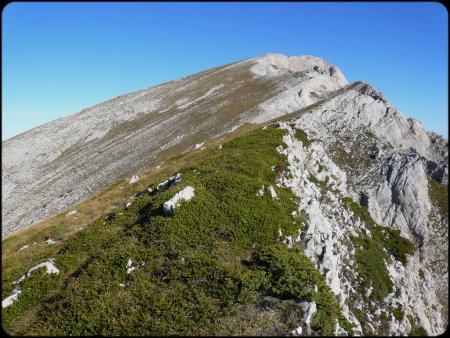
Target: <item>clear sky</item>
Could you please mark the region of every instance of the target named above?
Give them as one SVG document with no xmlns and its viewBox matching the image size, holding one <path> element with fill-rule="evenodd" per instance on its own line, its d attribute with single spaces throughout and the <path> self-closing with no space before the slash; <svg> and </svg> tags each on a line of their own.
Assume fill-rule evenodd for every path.
<svg viewBox="0 0 450 338">
<path fill-rule="evenodd" d="M 321 57 L 340 68 L 349 81 L 365 80 L 382 92 L 404 115 L 421 120 L 426 128 L 448 137 L 448 12 L 441 3 L 301 3 L 116 3 L 16 3 L 7 5 L 2 11 L 2 140 L 39 125 L 75 112 L 119 95 L 145 88 L 216 66 L 270 52 L 297 55 L 309 54 Z"/>
</svg>

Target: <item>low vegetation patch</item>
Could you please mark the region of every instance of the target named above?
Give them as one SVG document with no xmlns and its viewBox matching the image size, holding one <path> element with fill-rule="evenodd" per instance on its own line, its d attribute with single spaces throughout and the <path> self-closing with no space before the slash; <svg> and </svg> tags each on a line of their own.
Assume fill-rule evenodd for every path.
<svg viewBox="0 0 450 338">
<path fill-rule="evenodd" d="M 423 281 L 425 279 L 425 275 L 423 270 L 421 269 L 419 269 L 419 276 Z"/>
<path fill-rule="evenodd" d="M 400 235 L 400 230 L 396 229 L 388 228 L 380 226 L 376 226 L 371 230 L 372 235 L 378 242 L 383 244 L 389 254 L 393 255 L 395 259 L 401 262 L 406 266 L 407 262 L 407 256 L 414 254 L 416 248 L 412 242 L 405 238 Z"/>
<path fill-rule="evenodd" d="M 337 141 L 331 144 L 328 149 L 328 153 L 334 163 L 347 172 L 347 184 L 352 184 L 352 177 L 357 177 L 366 172 L 377 162 L 370 156 L 373 156 L 373 150 L 375 150 L 379 141 L 377 137 L 366 128 L 359 128 L 356 130 L 342 130 L 339 132 L 334 132 Z"/>
<path fill-rule="evenodd" d="M 408 336 L 419 336 L 421 337 L 428 336 L 428 332 L 421 326 L 417 324 L 416 323 L 413 316 L 409 315 L 407 317 L 412 327 L 410 333 L 409 331 Z"/>
<path fill-rule="evenodd" d="M 390 309 L 394 317 L 397 321 L 399 321 L 403 320 L 404 317 L 404 313 L 401 308 L 395 307 L 393 307 Z"/>
<path fill-rule="evenodd" d="M 351 198 L 349 197 L 344 197 L 343 200 L 344 206 L 351 210 L 356 216 L 370 228 L 372 228 L 376 225 L 367 208 L 362 206 Z"/>
<path fill-rule="evenodd" d="M 297 249 L 288 249 L 286 245 L 279 244 L 268 247 L 263 247 L 253 253 L 250 263 L 251 267 L 260 272 L 260 276 L 264 276 L 265 280 L 261 281 L 265 292 L 273 296 L 288 299 L 300 300 L 309 302 L 314 301 L 317 306 L 317 312 L 312 316 L 311 323 L 311 327 L 318 335 L 332 335 L 340 312 L 338 305 L 323 277 L 315 268 L 310 259 Z M 317 286 L 317 292 L 314 290 Z"/>
<path fill-rule="evenodd" d="M 313 174 L 309 174 L 308 179 L 311 182 L 317 185 L 319 185 L 321 183 Z"/>
<path fill-rule="evenodd" d="M 353 238 L 353 242 L 356 248 L 355 256 L 358 268 L 358 272 L 362 280 L 361 284 L 363 288 L 360 294 L 365 294 L 371 287 L 370 299 L 375 300 L 382 301 L 392 290 L 393 285 L 384 262 L 390 262 L 390 257 L 385 253 L 384 249 L 397 260 L 407 265 L 407 256 L 411 255 L 415 252 L 416 248 L 412 242 L 400 235 L 400 230 L 388 228 L 377 225 L 370 215 L 368 209 L 358 204 L 349 197 L 343 197 L 343 205 L 350 210 L 362 221 L 366 224 L 371 234 L 371 238 L 362 233 L 359 237 Z"/>
<path fill-rule="evenodd" d="M 440 215 L 442 219 L 448 219 L 448 186 L 445 185 L 429 177 L 428 178 L 428 191 L 429 197 L 432 203 L 438 208 Z"/>
<path fill-rule="evenodd" d="M 359 292 L 364 295 L 370 289 L 372 290 L 369 297 L 371 299 L 381 301 L 392 291 L 393 284 L 390 278 L 384 262 L 388 257 L 384 251 L 382 245 L 372 238 L 366 238 L 355 238 L 354 243 L 356 247 L 355 257 L 360 278 L 362 278 L 361 284 L 364 289 Z"/>
<path fill-rule="evenodd" d="M 303 130 L 299 129 L 295 129 L 295 136 L 297 139 L 298 140 L 302 142 L 305 147 L 308 147 L 311 143 L 311 141 Z"/>
</svg>

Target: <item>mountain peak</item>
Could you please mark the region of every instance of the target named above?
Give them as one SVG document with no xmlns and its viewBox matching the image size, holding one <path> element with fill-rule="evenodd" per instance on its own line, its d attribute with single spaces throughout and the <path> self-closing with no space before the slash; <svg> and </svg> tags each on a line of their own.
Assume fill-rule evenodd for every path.
<svg viewBox="0 0 450 338">
<path fill-rule="evenodd" d="M 336 78 L 338 79 L 341 86 L 347 85 L 348 82 L 342 72 L 334 65 L 326 61 L 322 58 L 310 55 L 291 56 L 287 56 L 283 54 L 273 53 L 267 53 L 249 60 L 256 62 L 257 64 L 251 68 L 255 74 L 262 76 L 267 75 L 274 75 L 282 73 L 308 73 L 312 75 L 325 75 Z"/>
<path fill-rule="evenodd" d="M 354 89 L 360 92 L 361 94 L 366 95 L 371 97 L 375 100 L 377 100 L 381 101 L 386 104 L 389 104 L 389 102 L 385 97 L 382 92 L 379 91 L 374 88 L 371 84 L 364 81 L 359 81 L 359 82 L 355 87 Z"/>
</svg>

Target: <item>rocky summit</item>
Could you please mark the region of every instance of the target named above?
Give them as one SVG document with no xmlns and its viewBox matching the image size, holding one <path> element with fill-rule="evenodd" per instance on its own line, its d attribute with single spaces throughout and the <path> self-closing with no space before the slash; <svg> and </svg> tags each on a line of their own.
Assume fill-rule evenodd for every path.
<svg viewBox="0 0 450 338">
<path fill-rule="evenodd" d="M 119 97 L 25 132 L 3 142 L 2 167 L 3 303 L 3 327 L 15 334 L 71 335 L 180 335 L 442 335 L 448 323 L 448 143 L 443 137 L 425 130 L 419 121 L 403 116 L 383 94 L 364 81 L 349 83 L 339 69 L 318 57 L 268 54 L 226 65 Z M 61 221 L 34 231 L 32 226 L 76 205 L 81 215 L 86 201 L 125 178 L 130 186 L 138 181 L 146 186 L 125 205 L 102 211 L 103 217 L 72 231 Z M 163 181 L 151 177 L 142 183 L 141 170 L 157 167 L 170 173 Z"/>
</svg>

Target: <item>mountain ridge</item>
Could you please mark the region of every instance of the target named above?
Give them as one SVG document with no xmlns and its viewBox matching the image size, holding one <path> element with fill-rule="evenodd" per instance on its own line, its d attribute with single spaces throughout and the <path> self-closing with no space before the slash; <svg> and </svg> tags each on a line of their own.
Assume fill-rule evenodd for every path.
<svg viewBox="0 0 450 338">
<path fill-rule="evenodd" d="M 219 136 L 236 128 L 245 123 L 259 123 L 318 100 L 307 95 L 301 98 L 291 92 L 305 86 L 319 86 L 331 79 L 331 89 L 345 85 L 347 80 L 339 77 L 340 71 L 331 76 L 321 74 L 310 68 L 312 76 L 303 76 L 301 82 L 290 74 L 288 69 L 280 68 L 278 73 L 263 77 L 255 75 L 251 68 L 256 66 L 259 72 L 271 66 L 255 58 L 222 66 L 144 90 L 126 94 L 41 126 L 2 143 L 3 147 L 3 171 L 2 202 L 4 206 L 2 213 L 4 225 L 2 229 L 3 235 L 35 223 L 54 213 L 65 209 L 120 179 L 150 164 L 155 165 L 164 160 L 158 157 L 160 149 L 172 148 L 176 151 L 187 150 L 187 146 L 179 149 L 185 133 L 192 146 L 214 136 Z M 126 149 L 132 149 L 149 138 L 153 139 L 150 147 L 136 151 L 136 157 L 127 151 L 119 151 L 122 143 L 126 143 Z M 16 208 L 15 195 L 27 199 L 21 208 Z M 192 123 L 203 122 L 193 125 L 173 122 L 188 118 Z M 71 189 L 72 193 L 63 200 L 57 199 Z M 72 180 L 65 176 L 66 171 L 79 178 Z M 187 95 L 197 94 L 197 98 L 185 101 Z M 93 153 L 85 148 L 100 149 L 101 153 Z M 79 181 L 87 183 L 82 187 L 78 186 Z M 48 189 L 54 191 L 53 195 L 46 194 Z M 39 196 L 39 203 L 30 196 Z M 318 88 L 319 97 L 325 90 Z M 307 58 L 307 64 L 311 63 L 312 58 Z M 289 58 L 281 56 L 281 62 Z M 181 128 L 183 124 L 191 129 Z M 323 59 L 318 59 L 319 64 L 323 63 Z M 178 126 L 176 130 L 170 130 L 174 126 Z M 104 164 L 94 164 L 98 160 Z M 290 87 L 287 93 L 285 85 Z M 143 135 L 137 135 L 139 129 Z M 22 218 L 27 213 L 27 219 Z M 46 173 L 50 171 L 51 177 Z"/>
<path fill-rule="evenodd" d="M 109 265 L 109 252 L 96 251 L 96 238 L 103 234 L 128 243 L 128 253 L 116 245 L 110 254 L 125 264 L 133 251 L 146 264 L 160 264 L 135 250 L 170 250 L 156 253 L 184 271 L 185 250 L 216 271 L 240 271 L 232 284 L 249 286 L 244 281 L 254 280 L 263 283 L 253 291 L 259 296 L 237 312 L 237 316 L 251 332 L 267 334 L 368 334 L 389 335 L 442 334 L 448 322 L 448 142 L 440 136 L 425 130 L 418 120 L 408 119 L 368 82 L 349 83 L 336 67 L 319 58 L 268 54 L 210 70 L 155 88 L 122 96 L 80 112 L 85 124 L 95 128 L 80 130 L 84 145 L 50 153 L 52 160 L 31 168 L 31 173 L 21 177 L 23 188 L 9 187 L 8 206 L 19 205 L 16 215 L 27 210 L 35 212 L 35 220 L 47 218 L 38 205 L 25 205 L 17 191 L 36 192 L 49 182 L 63 190 L 29 197 L 39 201 L 50 200 L 60 193 L 63 201 L 72 193 L 70 184 L 60 178 L 72 174 L 64 168 L 75 168 L 78 174 L 72 185 L 85 184 L 86 195 L 51 206 L 59 212 L 94 194 L 109 184 L 105 177 L 125 191 L 135 193 L 119 204 L 110 205 L 115 195 L 101 195 L 91 199 L 117 210 L 88 215 L 60 214 L 49 227 L 29 231 L 31 237 L 12 236 L 25 226 L 2 228 L 7 255 L 5 280 L 15 282 L 41 258 L 55 258 L 63 277 L 53 277 L 55 283 L 63 282 L 74 270 L 81 276 L 66 280 L 75 291 L 79 283 L 92 274 L 109 285 L 111 281 L 95 272 L 101 261 L 112 275 L 125 273 L 115 264 Z M 289 279 L 303 278 L 295 273 L 308 265 L 305 256 L 320 274 L 309 290 L 290 289 Z M 165 203 L 187 185 L 193 188 L 194 198 L 181 204 L 173 215 L 160 215 Z M 267 308 L 278 314 L 272 328 L 254 327 L 245 319 L 252 313 L 267 319 Z M 213 265 L 193 243 L 223 250 L 230 256 L 222 261 L 220 251 Z M 187 282 L 162 262 L 156 269 L 170 273 L 176 285 L 204 285 L 202 279 Z M 58 289 L 64 299 L 71 299 L 66 311 L 83 311 L 89 302 L 78 302 L 74 294 Z M 77 324 L 65 324 L 56 317 L 40 314 L 53 322 L 64 332 L 80 333 Z M 263 210 L 256 212 L 248 207 L 263 202 L 284 221 L 276 230 L 277 221 Z M 27 290 L 11 305 L 10 320 L 15 320 L 11 314 L 26 309 Z M 280 263 L 285 284 L 273 285 L 262 276 L 274 274 Z M 221 332 L 239 333 L 230 318 L 219 315 Z M 42 180 L 31 189 L 27 185 L 39 172 L 46 170 L 54 181 Z M 34 246 L 33 241 L 49 240 L 49 234 L 60 243 L 53 248 Z M 119 328 L 92 318 L 92 325 L 109 333 Z M 186 333 L 190 324 L 183 322 L 171 331 L 154 331 L 158 333 Z M 85 236 L 76 219 L 91 216 Z M 211 231 L 207 224 L 214 224 L 214 244 L 200 234 Z M 81 267 L 73 262 L 70 250 L 81 261 L 88 259 Z M 283 321 L 287 305 L 294 322 Z M 266 241 L 267 248 L 251 247 L 261 240 Z M 277 298 L 281 294 L 290 295 L 288 304 Z M 13 167 L 11 156 L 2 173 Z M 215 216 L 201 217 L 210 207 Z M 102 175 L 84 177 L 100 168 Z M 153 281 L 163 291 L 164 279 Z M 47 142 L 57 142 L 61 136 L 52 135 Z M 183 231 L 199 231 L 185 234 L 191 243 L 185 243 Z M 143 283 L 147 277 L 140 275 L 134 282 Z M 39 147 L 34 144 L 36 158 L 41 157 Z M 85 247 L 92 256 L 81 252 L 77 246 Z M 38 249 L 48 253 L 30 257 Z M 138 171 L 150 166 L 148 176 Z M 248 184 L 239 191 L 239 179 Z M 13 291 L 11 286 L 4 291 L 4 298 Z M 231 255 L 233 245 L 238 245 L 238 253 Z M 167 229 L 183 244 L 176 244 Z M 132 264 L 126 264 L 127 269 L 142 269 Z M 233 194 L 243 200 L 236 206 Z M 269 227 L 258 232 L 258 223 Z M 80 289 L 89 293 L 89 282 Z M 49 306 L 63 306 L 53 299 Z M 227 299 L 208 294 L 217 301 Z M 183 216 L 191 222 L 186 229 Z M 167 176 L 157 174 L 158 166 Z M 250 250 L 252 258 L 241 254 Z M 227 220 L 221 209 L 233 218 Z M 150 114 L 139 107 L 150 107 Z M 92 246 L 87 239 L 92 233 Z"/>
</svg>

